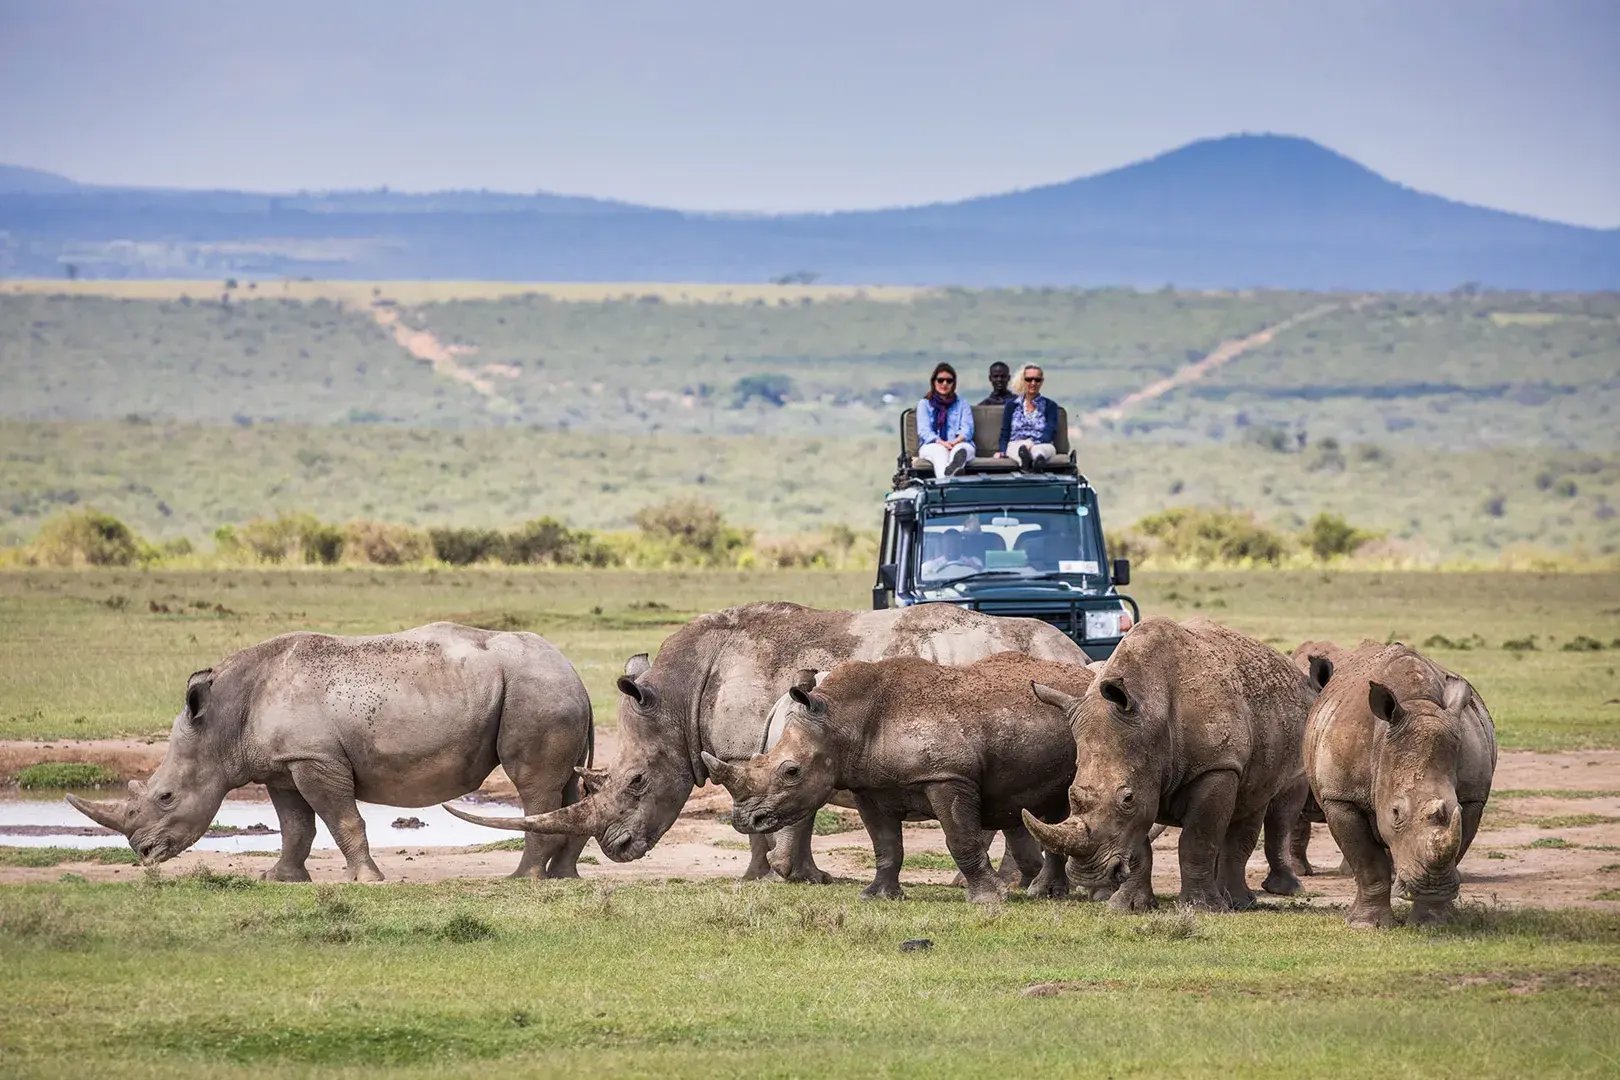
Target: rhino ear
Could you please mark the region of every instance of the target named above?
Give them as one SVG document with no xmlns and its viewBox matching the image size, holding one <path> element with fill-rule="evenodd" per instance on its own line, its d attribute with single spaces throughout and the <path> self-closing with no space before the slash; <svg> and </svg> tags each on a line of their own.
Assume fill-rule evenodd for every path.
<svg viewBox="0 0 1620 1080">
<path fill-rule="evenodd" d="M 1327 657 L 1319 655 L 1310 655 L 1309 660 L 1309 667 L 1308 676 L 1311 683 L 1318 691 L 1323 690 L 1331 679 L 1334 672 L 1333 662 Z"/>
<path fill-rule="evenodd" d="M 616 686 L 622 694 L 633 699 L 642 710 L 650 710 L 656 705 L 658 698 L 657 693 L 650 687 L 637 682 L 635 678 L 626 674 L 617 680 Z"/>
<path fill-rule="evenodd" d="M 1128 717 L 1136 714 L 1136 704 L 1120 678 L 1114 676 L 1099 680 L 1098 685 L 1100 695 L 1113 706 L 1118 713 Z"/>
<path fill-rule="evenodd" d="M 789 691 L 789 697 L 801 707 L 805 718 L 818 723 L 825 718 L 828 710 L 828 699 L 822 694 L 814 691 L 814 689 L 807 690 L 795 684 Z"/>
<path fill-rule="evenodd" d="M 1473 689 L 1466 679 L 1455 675 L 1451 675 L 1447 678 L 1443 696 L 1443 705 L 1448 714 L 1457 714 L 1462 712 L 1469 702 Z"/>
<path fill-rule="evenodd" d="M 188 717 L 193 724 L 200 724 L 210 696 L 214 675 L 212 669 L 203 669 L 192 674 L 188 679 L 186 694 L 186 708 Z"/>
<path fill-rule="evenodd" d="M 644 653 L 638 653 L 629 658 L 624 665 L 623 675 L 632 680 L 637 679 L 649 670 L 651 665 L 648 654 Z"/>
<path fill-rule="evenodd" d="M 1065 692 L 1036 681 L 1031 681 L 1031 688 L 1034 695 L 1039 701 L 1062 710 L 1066 713 L 1074 706 L 1078 704 L 1078 700 Z"/>
<path fill-rule="evenodd" d="M 1393 692 L 1382 684 L 1374 681 L 1369 683 L 1369 708 L 1375 718 L 1392 726 L 1397 726 L 1406 718 L 1406 714 Z"/>
<path fill-rule="evenodd" d="M 814 669 L 807 668 L 798 670 L 793 686 L 807 694 L 814 690 L 820 681 L 820 674 Z"/>
</svg>

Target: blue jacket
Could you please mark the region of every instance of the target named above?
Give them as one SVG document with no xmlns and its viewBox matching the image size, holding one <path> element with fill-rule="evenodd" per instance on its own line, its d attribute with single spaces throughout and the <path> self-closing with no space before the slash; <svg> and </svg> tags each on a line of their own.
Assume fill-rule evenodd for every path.
<svg viewBox="0 0 1620 1080">
<path fill-rule="evenodd" d="M 959 396 L 948 411 L 946 419 L 946 439 L 957 439 L 972 443 L 975 432 L 973 409 L 963 397 Z M 927 397 L 918 402 L 916 420 L 919 447 L 941 440 L 936 433 L 933 407 Z"/>
<path fill-rule="evenodd" d="M 1055 401 L 1043 397 L 1039 399 L 1042 409 L 1041 433 L 1036 443 L 1054 443 L 1058 428 L 1059 408 Z M 1005 454 L 1010 442 L 1015 410 L 1023 408 L 1023 399 L 1019 397 L 1005 405 L 998 447 L 998 452 Z"/>
</svg>

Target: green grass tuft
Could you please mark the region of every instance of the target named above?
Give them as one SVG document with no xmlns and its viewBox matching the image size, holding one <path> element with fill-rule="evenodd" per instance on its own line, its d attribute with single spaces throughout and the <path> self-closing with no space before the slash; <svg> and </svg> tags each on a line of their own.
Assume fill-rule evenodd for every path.
<svg viewBox="0 0 1620 1080">
<path fill-rule="evenodd" d="M 117 774 L 100 765 L 80 762 L 42 762 L 20 769 L 15 778 L 18 787 L 25 789 L 62 789 L 104 787 L 120 783 L 121 779 Z"/>
<path fill-rule="evenodd" d="M 81 849 L 51 846 L 38 847 L 0 846 L 0 865 L 33 868 L 57 866 L 66 863 L 88 862 L 112 865 L 137 865 L 139 861 L 134 851 L 126 847 L 104 847 Z"/>
</svg>

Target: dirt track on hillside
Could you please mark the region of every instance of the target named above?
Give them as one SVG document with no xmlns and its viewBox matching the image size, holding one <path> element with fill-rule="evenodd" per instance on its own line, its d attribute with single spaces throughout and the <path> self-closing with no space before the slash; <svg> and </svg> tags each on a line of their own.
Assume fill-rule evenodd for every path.
<svg viewBox="0 0 1620 1080">
<path fill-rule="evenodd" d="M 1463 900 L 1513 906 L 1589 907 L 1620 912 L 1620 751 L 1544 753 L 1504 752 L 1496 774 L 1496 790 L 1482 830 L 1463 865 Z M 598 861 L 581 869 L 584 877 L 608 881 L 739 878 L 747 862 L 746 842 L 725 820 L 731 802 L 725 791 L 709 786 L 695 792 L 679 821 L 647 857 L 632 863 L 614 864 L 602 858 L 593 841 L 586 852 Z M 420 882 L 501 876 L 516 866 L 517 853 L 460 847 L 390 846 L 373 854 L 390 881 Z M 164 744 L 122 740 L 0 743 L 0 776 L 40 760 L 94 761 L 128 776 L 146 775 L 161 758 Z M 851 831 L 815 838 L 818 861 L 841 880 L 867 881 L 870 846 L 858 824 Z M 133 880 L 145 873 L 140 868 L 73 862 L 45 868 L 0 867 L 0 884 L 55 881 L 68 872 L 93 880 Z M 164 875 L 180 874 L 204 865 L 215 871 L 258 875 L 269 863 L 264 855 L 193 852 L 165 864 Z M 1156 844 L 1155 885 L 1161 895 L 1179 888 L 1175 851 L 1177 831 L 1171 829 Z M 1344 904 L 1354 891 L 1347 876 L 1329 874 L 1306 879 L 1312 904 Z M 907 853 L 945 852 L 942 832 L 925 823 L 906 828 Z M 316 881 L 342 879 L 343 863 L 335 849 L 314 851 L 308 866 Z M 1324 827 L 1316 828 L 1310 854 L 1317 866 L 1336 867 L 1340 858 Z M 509 799 L 513 788 L 499 769 L 482 788 L 486 798 Z M 611 763 L 617 755 L 617 733 L 605 730 L 598 735 L 598 761 Z M 949 871 L 907 870 L 907 883 L 948 883 Z M 1253 882 L 1263 876 L 1263 859 L 1257 854 L 1250 867 Z M 265 802 L 265 823 L 274 822 L 273 810 Z M 491 841 L 513 835 L 491 830 Z M 249 788 L 241 796 L 264 795 Z M 1557 792 L 1518 795 L 1510 792 Z"/>
</svg>

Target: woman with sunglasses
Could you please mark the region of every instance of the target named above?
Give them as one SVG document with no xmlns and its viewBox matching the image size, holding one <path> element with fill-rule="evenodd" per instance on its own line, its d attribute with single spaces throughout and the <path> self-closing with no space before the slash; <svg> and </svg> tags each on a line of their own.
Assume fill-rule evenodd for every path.
<svg viewBox="0 0 1620 1080">
<path fill-rule="evenodd" d="M 1026 470 L 1039 471 L 1056 453 L 1054 442 L 1057 432 L 1059 408 L 1056 402 L 1042 396 L 1041 391 L 1044 381 L 1044 370 L 1036 364 L 1025 364 L 1010 387 L 1017 396 L 1006 404 L 998 445 L 997 458 L 1015 456 Z"/>
<path fill-rule="evenodd" d="M 949 363 L 941 362 L 934 367 L 929 395 L 919 402 L 916 412 L 919 455 L 929 461 L 938 477 L 956 475 L 974 456 L 974 421 L 972 407 L 956 393 L 956 372 Z"/>
</svg>

